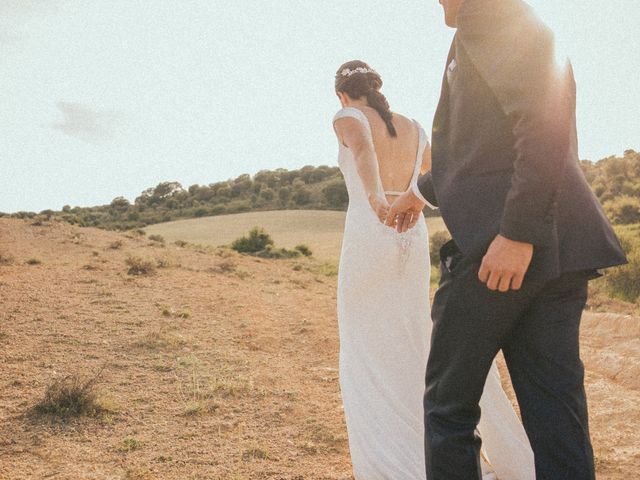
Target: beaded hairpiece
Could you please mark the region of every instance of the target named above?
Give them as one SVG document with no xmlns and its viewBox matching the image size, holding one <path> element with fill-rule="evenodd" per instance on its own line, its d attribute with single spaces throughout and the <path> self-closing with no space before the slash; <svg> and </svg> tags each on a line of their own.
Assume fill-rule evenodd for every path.
<svg viewBox="0 0 640 480">
<path fill-rule="evenodd" d="M 358 67 L 354 69 L 345 68 L 340 72 L 342 76 L 349 77 L 354 74 L 357 73 L 378 73 L 374 70 L 369 68 L 360 67 Z"/>
</svg>

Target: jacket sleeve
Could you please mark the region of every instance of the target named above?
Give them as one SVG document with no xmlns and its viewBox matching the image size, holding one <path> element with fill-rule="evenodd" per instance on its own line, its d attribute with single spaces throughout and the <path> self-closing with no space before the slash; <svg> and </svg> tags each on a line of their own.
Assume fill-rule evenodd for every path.
<svg viewBox="0 0 640 480">
<path fill-rule="evenodd" d="M 424 202 L 429 208 L 434 209 L 438 208 L 438 203 L 435 194 L 431 172 L 427 172 L 426 174 L 419 177 L 416 183 L 411 187 L 414 194 Z"/>
<path fill-rule="evenodd" d="M 491 18 L 484 12 L 470 10 L 459 22 L 458 37 L 476 67 L 492 91 L 512 126 L 515 156 L 511 186 L 506 199 L 499 232 L 506 238 L 545 247 L 552 242 L 555 234 L 555 201 L 565 167 L 570 158 L 568 154 L 575 116 L 575 86 L 569 64 L 562 66 L 556 63 L 553 34 L 522 1 L 513 0 L 511 9 L 502 9 L 503 17 Z"/>
</svg>

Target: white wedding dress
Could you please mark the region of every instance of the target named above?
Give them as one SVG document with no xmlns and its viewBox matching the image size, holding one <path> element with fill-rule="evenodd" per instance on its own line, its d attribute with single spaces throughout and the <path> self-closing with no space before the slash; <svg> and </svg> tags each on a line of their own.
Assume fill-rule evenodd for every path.
<svg viewBox="0 0 640 480">
<path fill-rule="evenodd" d="M 401 234 L 381 224 L 369 205 L 350 150 L 340 144 L 339 165 L 345 179 L 349 198 L 339 270 L 337 303 L 340 340 L 339 372 L 353 471 L 356 480 L 425 480 L 423 404 L 424 382 L 431 330 L 429 295 L 430 263 L 426 222 L 422 219 L 408 232 Z M 479 428 L 483 438 L 483 451 L 491 465 L 484 478 L 504 480 L 535 480 L 533 456 L 523 428 L 501 386 L 498 372 L 494 365 L 487 382 L 481 403 L 482 417 Z M 366 115 L 356 108 L 342 108 L 334 118 L 353 117 L 362 122 L 371 138 L 371 131 Z M 416 122 L 420 132 L 420 140 L 412 182 L 418 178 L 423 153 L 428 144 L 427 134 Z"/>
</svg>

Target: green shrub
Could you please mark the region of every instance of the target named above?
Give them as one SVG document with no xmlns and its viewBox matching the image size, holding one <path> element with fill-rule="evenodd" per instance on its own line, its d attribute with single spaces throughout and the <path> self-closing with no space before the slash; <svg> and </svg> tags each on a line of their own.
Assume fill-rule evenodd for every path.
<svg viewBox="0 0 640 480">
<path fill-rule="evenodd" d="M 626 225 L 640 222 L 640 198 L 634 197 L 627 195 L 622 195 L 605 203 L 604 207 L 607 214 L 613 223 Z"/>
<path fill-rule="evenodd" d="M 450 234 L 446 231 L 439 231 L 430 236 L 430 250 L 431 264 L 434 266 L 438 266 L 440 263 L 440 249 L 445 243 L 451 239 Z"/>
<path fill-rule="evenodd" d="M 278 259 L 293 258 L 299 257 L 301 254 L 301 252 L 297 250 L 288 250 L 284 248 L 274 248 L 269 244 L 264 250 L 255 253 L 255 256 L 262 258 Z"/>
<path fill-rule="evenodd" d="M 345 183 L 342 178 L 337 178 L 329 182 L 322 190 L 326 202 L 331 208 L 344 209 L 348 203 L 349 198 Z"/>
<path fill-rule="evenodd" d="M 640 226 L 634 226 L 636 228 L 616 229 L 629 261 L 627 265 L 616 267 L 608 271 L 606 278 L 606 286 L 611 296 L 630 302 L 637 302 L 640 298 Z"/>
<path fill-rule="evenodd" d="M 273 246 L 274 242 L 270 235 L 263 229 L 256 226 L 249 232 L 248 236 L 244 236 L 233 241 L 231 248 L 240 253 L 244 253 L 255 254 L 264 250 L 269 246 Z"/>
<path fill-rule="evenodd" d="M 312 256 L 312 252 L 310 248 L 306 245 L 304 244 L 297 245 L 297 246 L 293 249 L 299 252 L 303 255 L 308 257 Z"/>
</svg>

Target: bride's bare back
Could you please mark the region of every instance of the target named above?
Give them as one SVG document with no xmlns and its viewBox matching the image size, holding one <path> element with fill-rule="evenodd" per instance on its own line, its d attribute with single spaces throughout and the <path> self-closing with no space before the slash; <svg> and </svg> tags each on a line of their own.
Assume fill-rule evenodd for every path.
<svg viewBox="0 0 640 480">
<path fill-rule="evenodd" d="M 372 133 L 374 149 L 377 157 L 382 184 L 386 192 L 404 192 L 409 188 L 409 184 L 414 172 L 419 143 L 419 130 L 414 121 L 397 113 L 393 113 L 393 123 L 397 134 L 396 138 L 391 136 L 385 123 L 375 109 L 364 105 L 360 109 L 368 119 Z M 430 149 L 426 148 L 423 156 L 421 170 L 424 174 L 430 167 Z M 396 195 L 387 195 L 387 199 L 391 202 L 396 199 Z"/>
</svg>

